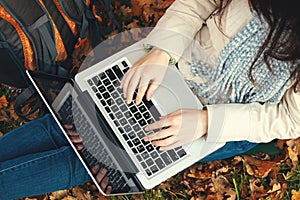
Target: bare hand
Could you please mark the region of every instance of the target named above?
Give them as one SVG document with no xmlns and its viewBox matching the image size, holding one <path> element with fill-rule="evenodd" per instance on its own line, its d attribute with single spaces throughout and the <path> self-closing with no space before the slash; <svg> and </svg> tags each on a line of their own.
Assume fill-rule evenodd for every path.
<svg viewBox="0 0 300 200">
<path fill-rule="evenodd" d="M 154 92 L 160 84 L 164 77 L 169 61 L 169 55 L 165 52 L 158 49 L 152 49 L 151 51 L 135 63 L 133 65 L 126 73 L 122 79 L 120 86 L 123 90 L 123 92 L 128 104 L 132 101 L 134 93 L 137 87 L 138 89 L 136 100 L 136 105 L 140 104 L 144 95 L 146 94 L 146 99 L 149 100 Z"/>
<path fill-rule="evenodd" d="M 158 129 L 162 129 L 161 130 L 149 135 L 145 136 L 144 139 L 146 141 L 151 141 L 154 146 L 160 146 L 160 150 L 166 150 L 174 148 L 193 141 L 201 137 L 207 133 L 208 125 L 208 119 L 207 110 L 200 110 L 185 109 L 181 110 L 178 110 L 174 112 L 160 118 L 161 119 L 149 125 L 144 129 L 147 131 Z"/>
<path fill-rule="evenodd" d="M 77 150 L 79 151 L 83 149 L 84 147 L 82 143 L 83 141 L 82 139 L 76 131 L 72 130 L 73 126 L 74 125 L 64 125 L 64 129 L 65 128 L 68 135 L 70 139 L 74 145 Z"/>
<path fill-rule="evenodd" d="M 107 169 L 103 168 L 100 169 L 99 165 L 97 165 L 92 168 L 92 172 L 95 176 L 96 181 L 98 182 L 102 190 L 103 191 L 107 194 L 110 194 L 112 190 L 112 186 L 108 185 L 109 183 L 109 178 L 106 176 L 105 176 L 107 172 Z"/>
</svg>

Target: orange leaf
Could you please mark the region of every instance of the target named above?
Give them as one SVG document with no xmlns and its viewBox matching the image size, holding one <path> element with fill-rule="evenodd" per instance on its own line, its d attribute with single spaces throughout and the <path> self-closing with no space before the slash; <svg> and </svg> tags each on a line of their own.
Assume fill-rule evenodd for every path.
<svg viewBox="0 0 300 200">
<path fill-rule="evenodd" d="M 297 191 L 293 189 L 292 192 L 292 199 L 291 197 L 292 200 L 296 200 L 300 199 L 300 191 Z"/>
<path fill-rule="evenodd" d="M 0 96 L 0 109 L 4 108 L 2 107 L 7 107 L 8 106 L 8 102 L 5 95 L 4 94 L 1 98 Z"/>
<path fill-rule="evenodd" d="M 244 155 L 242 156 L 246 163 L 249 164 L 249 168 L 251 165 L 251 169 L 254 170 L 249 174 L 252 175 L 251 173 L 252 173 L 261 177 L 266 177 L 271 170 L 277 165 L 277 163 L 272 161 L 260 160 L 256 158 L 249 156 Z"/>
</svg>

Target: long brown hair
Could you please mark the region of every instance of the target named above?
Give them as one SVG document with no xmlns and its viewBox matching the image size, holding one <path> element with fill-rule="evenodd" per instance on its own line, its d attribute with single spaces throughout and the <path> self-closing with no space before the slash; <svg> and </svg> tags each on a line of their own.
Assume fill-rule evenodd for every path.
<svg viewBox="0 0 300 200">
<path fill-rule="evenodd" d="M 282 61 L 286 61 L 291 63 L 290 68 L 291 75 L 290 79 L 295 80 L 295 85 L 294 89 L 300 91 L 296 86 L 300 84 L 300 16 L 299 7 L 296 5 L 298 1 L 292 0 L 249 0 L 249 3 L 254 11 L 257 13 L 260 19 L 268 23 L 269 32 L 265 41 L 260 48 L 250 68 L 249 73 L 249 77 L 251 81 L 256 82 L 253 79 L 252 72 L 253 68 L 259 65 L 255 65 L 261 55 L 263 55 L 264 62 L 265 62 L 269 70 L 272 72 L 272 67 L 270 64 L 269 59 L 272 58 L 277 59 Z M 214 14 L 220 16 L 219 21 L 220 25 L 221 19 L 225 9 L 230 3 L 233 0 L 220 0 L 220 4 L 215 13 Z"/>
</svg>

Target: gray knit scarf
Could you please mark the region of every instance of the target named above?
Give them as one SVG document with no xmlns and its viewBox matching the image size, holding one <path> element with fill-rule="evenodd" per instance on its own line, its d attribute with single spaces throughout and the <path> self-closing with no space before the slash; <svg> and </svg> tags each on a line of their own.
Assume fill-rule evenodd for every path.
<svg viewBox="0 0 300 200">
<path fill-rule="evenodd" d="M 255 86 L 248 77 L 249 70 L 259 48 L 266 38 L 266 29 L 257 16 L 254 16 L 225 46 L 220 53 L 216 66 L 212 68 L 202 61 L 197 60 L 193 55 L 192 60 L 189 64 L 193 75 L 202 77 L 205 81 L 202 83 L 198 83 L 188 80 L 186 81 L 192 89 L 196 91 L 200 97 L 205 99 L 205 104 L 228 103 L 270 102 L 271 103 L 278 103 L 282 97 L 284 93 L 291 83 L 289 80 L 290 76 L 290 67 L 291 63 L 280 61 L 272 58 L 269 62 L 274 72 L 270 72 L 263 60 L 263 56 L 261 56 L 257 62 L 259 64 L 252 70 L 252 74 L 255 81 Z"/>
</svg>

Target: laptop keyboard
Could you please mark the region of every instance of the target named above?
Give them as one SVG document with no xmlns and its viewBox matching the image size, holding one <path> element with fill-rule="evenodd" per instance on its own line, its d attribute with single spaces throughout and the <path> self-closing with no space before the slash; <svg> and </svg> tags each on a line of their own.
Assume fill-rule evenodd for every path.
<svg viewBox="0 0 300 200">
<path fill-rule="evenodd" d="M 58 113 L 61 119 L 64 124 L 74 124 L 74 129 L 79 133 L 83 140 L 84 148 L 79 151 L 87 165 L 91 167 L 99 165 L 99 169 L 103 168 L 107 169 L 106 175 L 109 179 L 109 185 L 111 185 L 113 189 L 113 193 L 117 192 L 118 193 L 129 192 L 130 188 L 126 182 L 126 179 L 122 175 L 115 164 L 113 160 L 109 155 L 101 141 L 97 138 L 96 134 L 89 123 L 89 122 L 82 113 L 75 101 L 72 101 L 72 96 L 70 95 L 66 100 L 59 110 Z"/>
<path fill-rule="evenodd" d="M 160 115 L 151 101 L 144 99 L 140 105 L 136 105 L 135 103 L 127 104 L 121 89 L 118 86 L 120 85 L 120 81 L 124 74 L 129 69 L 129 65 L 124 59 L 121 63 L 123 70 L 121 70 L 120 66 L 116 65 L 97 75 L 87 80 L 88 84 L 91 88 L 95 95 L 102 105 L 116 126 L 138 161 L 147 176 L 150 177 L 156 174 L 168 166 L 184 157 L 186 155 L 186 151 L 181 147 L 166 151 L 160 151 L 158 147 L 153 146 L 150 142 L 147 142 L 142 139 L 145 135 L 153 133 L 153 131 L 147 132 L 143 131 L 145 126 L 152 123 L 158 119 Z M 134 96 L 136 96 L 135 92 Z"/>
</svg>

